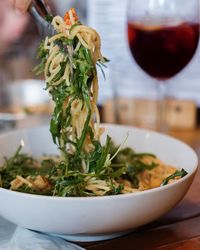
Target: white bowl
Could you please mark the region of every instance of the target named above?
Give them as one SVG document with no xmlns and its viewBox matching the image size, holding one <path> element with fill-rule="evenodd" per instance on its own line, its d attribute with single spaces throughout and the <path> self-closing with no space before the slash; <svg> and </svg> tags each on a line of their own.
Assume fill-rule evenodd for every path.
<svg viewBox="0 0 200 250">
<path fill-rule="evenodd" d="M 196 154 L 189 146 L 171 137 L 163 135 L 158 133 L 125 126 L 109 125 L 103 124 L 106 129 L 106 134 L 108 134 L 113 138 L 116 143 L 122 143 L 129 130 L 129 136 L 125 146 L 130 146 L 139 152 L 150 152 L 155 154 L 163 161 L 180 169 L 183 168 L 188 172 L 187 176 L 172 184 L 138 193 L 118 195 L 116 196 L 71 198 L 67 197 L 52 197 L 28 194 L 7 190 L 0 187 L 0 215 L 3 217 L 16 224 L 29 229 L 65 236 L 66 239 L 76 241 L 86 241 L 101 240 L 115 237 L 157 219 L 166 213 L 180 201 L 184 197 L 192 182 L 197 169 L 198 161 Z M 39 127 L 23 130 L 10 132 L 0 136 L 0 158 L 3 163 L 3 156 L 12 156 L 19 144 L 22 138 L 25 143 L 25 151 L 30 153 L 35 156 L 45 153 L 50 154 L 57 152 L 57 148 L 52 142 L 48 127 Z"/>
</svg>

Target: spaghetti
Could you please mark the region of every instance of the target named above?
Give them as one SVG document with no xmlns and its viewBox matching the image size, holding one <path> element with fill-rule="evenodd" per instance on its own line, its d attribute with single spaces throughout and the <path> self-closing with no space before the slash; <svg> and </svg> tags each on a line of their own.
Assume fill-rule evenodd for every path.
<svg viewBox="0 0 200 250">
<path fill-rule="evenodd" d="M 97 106 L 98 94 L 98 82 L 96 65 L 102 67 L 107 60 L 101 55 L 101 41 L 97 32 L 91 28 L 81 24 L 74 9 L 70 9 L 66 14 L 64 19 L 58 16 L 54 17 L 51 22 L 57 32 L 53 37 L 47 37 L 41 44 L 39 48 L 38 53 L 41 62 L 36 69 L 38 73 L 44 72 L 46 84 L 46 88 L 49 92 L 55 104 L 55 106 L 50 124 L 50 129 L 54 143 L 56 143 L 61 151 L 61 157 L 47 157 L 40 159 L 36 159 L 26 154 L 19 153 L 22 147 L 19 148 L 14 156 L 6 161 L 3 167 L 0 171 L 0 186 L 6 188 L 23 192 L 60 196 L 96 196 L 122 194 L 126 193 L 143 191 L 150 188 L 154 188 L 180 178 L 187 174 L 184 170 L 178 171 L 173 167 L 165 165 L 158 159 L 154 155 L 146 153 L 140 154 L 135 153 L 133 149 L 127 148 L 115 147 L 108 135 L 105 145 L 101 145 L 100 138 L 104 131 L 100 124 L 100 118 Z"/>
<path fill-rule="evenodd" d="M 97 32 L 93 29 L 79 23 L 74 9 L 70 9 L 63 20 L 60 16 L 55 16 L 52 21 L 52 24 L 58 33 L 52 37 L 47 37 L 44 42 L 43 49 L 47 55 L 45 62 L 44 74 L 47 85 L 47 88 L 52 95 L 56 92 L 52 90 L 57 90 L 60 86 L 64 85 L 69 87 L 69 92 L 63 101 L 62 107 L 62 111 L 69 109 L 71 117 L 71 122 L 67 127 L 71 129 L 66 130 L 66 124 L 60 131 L 61 134 L 58 143 L 62 148 L 66 145 L 65 138 L 70 138 L 75 143 L 76 138 L 80 139 L 84 128 L 87 122 L 96 140 L 99 140 L 103 130 L 100 126 L 100 119 L 97 107 L 98 91 L 98 81 L 96 71 L 96 64 L 98 61 L 105 64 L 105 60 L 101 54 L 100 50 L 101 46 L 101 41 Z M 88 69 L 84 72 L 83 82 L 75 82 L 73 78 L 77 72 L 81 76 L 82 58 L 76 59 L 81 49 L 85 52 L 87 57 Z M 83 149 L 87 152 L 93 149 L 90 135 L 88 131 L 83 139 Z M 75 85 L 84 85 L 85 89 L 80 86 L 80 96 L 71 89 L 78 87 Z M 69 119 L 66 116 L 65 119 Z M 54 95 L 53 98 L 55 102 Z"/>
</svg>

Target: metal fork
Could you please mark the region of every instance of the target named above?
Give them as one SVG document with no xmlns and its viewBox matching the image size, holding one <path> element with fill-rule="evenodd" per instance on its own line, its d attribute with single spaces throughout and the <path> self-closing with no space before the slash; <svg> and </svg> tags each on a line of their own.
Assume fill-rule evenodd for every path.
<svg viewBox="0 0 200 250">
<path fill-rule="evenodd" d="M 47 22 L 45 18 L 50 15 L 52 15 L 51 11 L 49 6 L 46 5 L 44 0 L 34 0 L 30 6 L 29 8 L 29 12 L 35 21 L 40 35 L 43 39 L 48 36 L 50 37 L 56 34 L 56 31 L 52 25 L 48 22 Z"/>
</svg>

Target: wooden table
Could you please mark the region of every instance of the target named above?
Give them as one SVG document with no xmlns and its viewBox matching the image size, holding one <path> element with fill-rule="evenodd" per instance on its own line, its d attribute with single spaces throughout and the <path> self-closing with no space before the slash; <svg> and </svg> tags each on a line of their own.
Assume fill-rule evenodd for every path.
<svg viewBox="0 0 200 250">
<path fill-rule="evenodd" d="M 199 169 L 196 176 L 191 188 L 185 197 L 176 207 L 163 217 L 158 220 L 135 231 L 125 236 L 115 239 L 107 241 L 97 242 L 85 244 L 79 244 L 89 250 L 151 250 L 200 250 L 200 169 Z M 184 141 L 193 147 L 200 157 L 200 129 L 195 131 L 176 131 L 170 132 L 173 136 Z"/>
</svg>

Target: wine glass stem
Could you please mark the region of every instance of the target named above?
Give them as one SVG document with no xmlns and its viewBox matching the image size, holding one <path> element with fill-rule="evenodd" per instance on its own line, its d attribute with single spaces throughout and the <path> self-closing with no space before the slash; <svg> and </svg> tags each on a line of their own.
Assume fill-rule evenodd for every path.
<svg viewBox="0 0 200 250">
<path fill-rule="evenodd" d="M 166 83 L 162 81 L 158 81 L 156 84 L 157 88 L 158 103 L 157 108 L 157 130 L 164 133 L 167 133 L 168 129 L 167 122 L 167 111 L 166 94 Z"/>
</svg>

